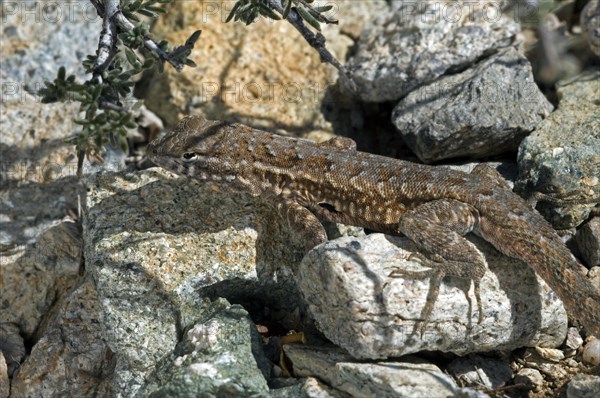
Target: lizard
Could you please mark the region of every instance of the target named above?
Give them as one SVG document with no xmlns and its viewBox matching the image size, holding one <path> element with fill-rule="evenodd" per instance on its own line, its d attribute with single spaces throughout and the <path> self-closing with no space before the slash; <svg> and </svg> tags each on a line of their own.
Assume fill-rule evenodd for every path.
<svg viewBox="0 0 600 398">
<path fill-rule="evenodd" d="M 496 170 L 486 165 L 477 166 L 471 173 L 396 159 L 358 151 L 355 142 L 349 138 L 337 137 L 321 143 L 269 133 L 240 124 L 223 121 L 210 121 L 198 116 L 185 117 L 165 136 L 150 143 L 147 148 L 147 157 L 156 164 L 177 174 L 192 178 L 229 193 L 247 193 L 272 203 L 279 213 L 302 238 L 308 250 L 326 241 L 327 237 L 320 219 L 363 227 L 379 232 L 408 236 L 426 255 L 420 257 L 433 271 L 431 278 L 437 281 L 430 289 L 421 317 L 425 322 L 433 307 L 442 278 L 447 274 L 473 281 L 480 322 L 482 314 L 479 283 L 486 270 L 486 262 L 482 253 L 463 236 L 471 232 L 482 237 L 503 254 L 522 260 L 534 269 L 556 293 L 570 313 L 582 323 L 588 333 L 600 336 L 600 294 L 585 275 L 586 268 L 578 262 L 551 225 L 524 199 L 512 191 Z"/>
</svg>

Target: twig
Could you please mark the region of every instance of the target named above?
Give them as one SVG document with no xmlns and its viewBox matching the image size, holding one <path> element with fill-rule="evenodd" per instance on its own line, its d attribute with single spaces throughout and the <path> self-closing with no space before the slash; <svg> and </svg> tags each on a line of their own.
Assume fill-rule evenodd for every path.
<svg viewBox="0 0 600 398">
<path fill-rule="evenodd" d="M 103 28 L 99 43 L 98 52 L 98 57 L 94 66 L 94 77 L 100 81 L 102 72 L 106 69 L 116 54 L 116 45 L 118 32 L 131 32 L 136 26 L 125 17 L 120 9 L 120 0 L 90 0 L 96 9 L 98 14 L 104 19 Z M 172 57 L 171 53 L 165 51 L 160 48 L 157 43 L 150 39 L 145 39 L 143 42 L 144 47 L 150 51 L 156 56 L 172 65 L 177 71 L 181 71 L 186 63 Z"/>
<path fill-rule="evenodd" d="M 115 15 L 119 12 L 119 0 L 106 0 L 106 4 L 100 3 L 100 0 L 90 0 L 97 10 L 99 14 L 103 11 L 103 27 L 100 35 L 96 61 L 95 62 L 93 68 L 94 73 L 93 80 L 102 83 L 102 74 L 110 64 L 116 54 L 117 27 L 114 22 Z"/>
</svg>

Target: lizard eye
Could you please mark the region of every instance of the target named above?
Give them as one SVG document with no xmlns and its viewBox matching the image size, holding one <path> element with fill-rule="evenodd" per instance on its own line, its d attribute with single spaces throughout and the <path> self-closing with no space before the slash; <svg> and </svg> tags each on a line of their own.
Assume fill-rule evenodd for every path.
<svg viewBox="0 0 600 398">
<path fill-rule="evenodd" d="M 196 158 L 197 154 L 193 152 L 187 152 L 189 153 L 184 153 L 182 156 L 184 160 L 188 161 L 192 160 Z"/>
</svg>

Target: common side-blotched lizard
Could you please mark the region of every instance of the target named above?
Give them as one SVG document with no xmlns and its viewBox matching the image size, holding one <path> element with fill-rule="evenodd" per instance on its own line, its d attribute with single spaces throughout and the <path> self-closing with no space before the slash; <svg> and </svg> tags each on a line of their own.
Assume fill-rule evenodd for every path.
<svg viewBox="0 0 600 398">
<path fill-rule="evenodd" d="M 558 295 L 572 315 L 581 321 L 590 333 L 600 336 L 600 294 L 584 276 L 585 269 L 574 257 L 548 222 L 524 200 L 512 191 L 493 169 L 483 166 L 469 173 L 393 159 L 357 151 L 353 140 L 337 138 L 318 144 L 311 141 L 280 136 L 224 121 L 210 121 L 197 117 L 189 117 L 182 120 L 172 132 L 148 146 L 148 157 L 157 164 L 171 171 L 212 184 L 227 192 L 245 192 L 272 202 L 280 213 L 303 238 L 308 249 L 328 239 L 318 218 L 388 233 L 406 235 L 428 254 L 428 262 L 440 281 L 444 274 L 473 279 L 481 318 L 481 305 L 479 297 L 479 282 L 485 271 L 485 259 L 476 247 L 462 236 L 472 231 L 482 237 L 506 255 L 520 259 L 530 265 Z M 428 303 L 423 311 L 425 319 L 434 303 Z"/>
</svg>

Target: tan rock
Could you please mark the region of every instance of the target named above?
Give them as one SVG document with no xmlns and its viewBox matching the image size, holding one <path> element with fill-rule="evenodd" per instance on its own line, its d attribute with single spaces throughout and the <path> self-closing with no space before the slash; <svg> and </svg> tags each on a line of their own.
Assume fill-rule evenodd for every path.
<svg viewBox="0 0 600 398">
<path fill-rule="evenodd" d="M 147 85 L 144 94 L 148 107 L 164 119 L 169 128 L 180 118 L 189 113 L 200 114 L 210 119 L 224 119 L 235 120 L 261 128 L 281 127 L 295 134 L 302 134 L 317 130 L 332 131 L 332 127 L 323 114 L 324 101 L 339 101 L 338 96 L 331 89 L 337 80 L 338 72 L 330 65 L 321 63 L 318 55 L 289 23 L 260 18 L 250 26 L 237 22 L 224 23 L 234 2 L 195 1 L 191 2 L 176 2 L 168 8 L 168 14 L 159 20 L 153 31 L 155 38 L 165 39 L 172 43 L 182 43 L 196 30 L 201 29 L 202 33 L 191 56 L 198 66 L 194 68 L 185 68 L 181 74 L 166 65 L 164 74 L 155 75 Z M 327 47 L 343 64 L 347 50 L 352 41 L 339 31 L 356 32 L 368 21 L 366 9 L 380 12 L 387 9 L 385 3 L 377 1 L 366 7 L 362 2 L 336 1 L 331 17 L 341 20 L 341 26 L 323 26 L 323 32 L 327 39 Z"/>
</svg>

